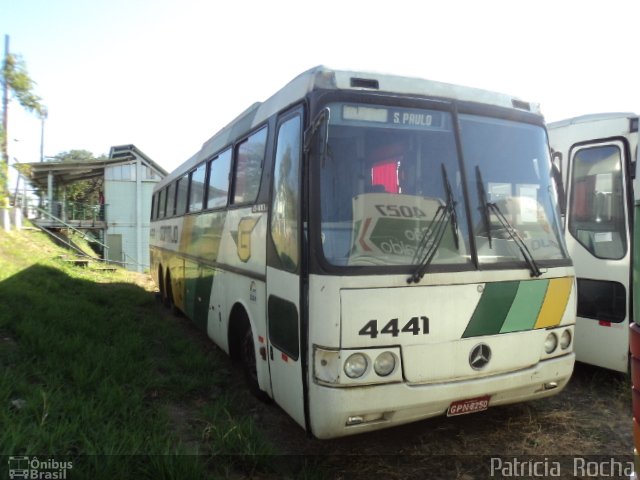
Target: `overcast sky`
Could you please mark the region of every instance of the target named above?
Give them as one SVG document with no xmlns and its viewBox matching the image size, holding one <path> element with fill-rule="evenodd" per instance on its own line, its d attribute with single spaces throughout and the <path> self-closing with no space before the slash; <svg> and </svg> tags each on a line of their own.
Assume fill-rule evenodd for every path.
<svg viewBox="0 0 640 480">
<path fill-rule="evenodd" d="M 21 54 L 50 114 L 45 125 L 45 155 L 50 156 L 73 149 L 86 149 L 97 155 L 106 154 L 112 145 L 133 144 L 170 171 L 198 150 L 202 143 L 253 102 L 264 100 L 296 75 L 316 65 L 408 75 L 499 91 L 541 104 L 547 121 L 606 111 L 640 111 L 640 0 L 575 1 L 461 0 L 418 1 L 302 0 L 201 0 L 0 0 L 0 33 L 9 35 L 11 52 Z M 10 155 L 25 163 L 39 160 L 41 122 L 12 102 L 10 108 Z"/>
</svg>

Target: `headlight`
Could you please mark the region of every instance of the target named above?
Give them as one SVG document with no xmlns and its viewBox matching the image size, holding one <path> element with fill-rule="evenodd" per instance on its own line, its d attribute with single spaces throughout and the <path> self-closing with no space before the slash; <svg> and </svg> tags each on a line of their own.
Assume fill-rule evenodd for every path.
<svg viewBox="0 0 640 480">
<path fill-rule="evenodd" d="M 374 363 L 374 369 L 376 373 L 380 376 L 387 376 L 393 372 L 395 368 L 396 362 L 395 355 L 392 353 L 387 351 L 382 353 L 378 355 Z"/>
<path fill-rule="evenodd" d="M 572 340 L 572 336 L 570 330 L 566 329 L 568 330 L 564 330 L 560 338 L 560 346 L 562 350 L 563 350 L 567 349 L 570 345 Z"/>
<path fill-rule="evenodd" d="M 348 357 L 344 365 L 344 372 L 348 377 L 353 379 L 361 377 L 366 371 L 368 366 L 367 358 L 364 354 L 360 353 L 355 353 Z"/>
<path fill-rule="evenodd" d="M 554 332 L 550 332 L 547 336 L 544 344 L 544 348 L 546 353 L 549 354 L 553 353 L 556 349 L 558 344 L 558 340 L 557 336 Z"/>
</svg>

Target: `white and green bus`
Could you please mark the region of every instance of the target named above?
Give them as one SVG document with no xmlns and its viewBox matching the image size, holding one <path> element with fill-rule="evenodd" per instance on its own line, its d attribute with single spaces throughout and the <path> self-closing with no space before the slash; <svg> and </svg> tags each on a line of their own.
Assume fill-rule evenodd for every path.
<svg viewBox="0 0 640 480">
<path fill-rule="evenodd" d="M 634 191 L 633 183 L 638 155 L 638 115 L 631 113 L 603 113 L 582 116 L 551 123 L 547 125 L 553 161 L 560 172 L 566 189 L 566 209 L 564 227 L 567 247 L 575 265 L 577 280 L 577 314 L 574 349 L 578 361 L 626 373 L 629 365 L 629 331 L 634 301 L 632 280 Z"/>
<path fill-rule="evenodd" d="M 253 105 L 202 145 L 202 149 L 159 183 L 154 191 L 151 231 L 151 271 L 164 300 L 194 321 L 220 347 L 242 363 L 250 388 L 260 396 L 271 398 L 299 424 L 318 438 L 343 436 L 411 422 L 443 414 L 456 415 L 556 394 L 567 384 L 574 366 L 575 274 L 562 237 L 545 127 L 538 106 L 506 95 L 419 79 L 316 67 L 298 76 L 267 100 Z"/>
</svg>

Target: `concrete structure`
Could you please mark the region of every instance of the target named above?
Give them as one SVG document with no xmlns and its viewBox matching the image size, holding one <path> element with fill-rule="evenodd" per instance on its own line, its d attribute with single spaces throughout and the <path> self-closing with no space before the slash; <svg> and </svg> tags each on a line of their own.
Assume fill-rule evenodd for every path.
<svg viewBox="0 0 640 480">
<path fill-rule="evenodd" d="M 46 208 L 48 213 L 35 221 L 40 227 L 54 229 L 69 226 L 82 230 L 89 230 L 106 245 L 105 258 L 114 263 L 121 264 L 132 270 L 142 271 L 149 266 L 149 251 L 148 242 L 152 192 L 155 184 L 167 175 L 166 171 L 133 145 L 112 146 L 108 159 L 91 162 L 49 162 L 21 164 L 20 169 L 23 175 L 46 196 Z M 103 182 L 103 202 L 98 205 L 86 206 L 81 215 L 65 201 L 65 187 L 76 182 L 102 176 Z"/>
<path fill-rule="evenodd" d="M 108 206 L 107 223 L 105 242 L 108 248 L 108 260 L 121 261 L 128 265 L 133 260 L 138 265 L 137 270 L 149 267 L 149 237 L 151 202 L 154 187 L 167 173 L 133 145 L 112 147 L 109 155 L 110 159 L 119 161 L 105 167 L 104 186 L 105 202 Z"/>
</svg>

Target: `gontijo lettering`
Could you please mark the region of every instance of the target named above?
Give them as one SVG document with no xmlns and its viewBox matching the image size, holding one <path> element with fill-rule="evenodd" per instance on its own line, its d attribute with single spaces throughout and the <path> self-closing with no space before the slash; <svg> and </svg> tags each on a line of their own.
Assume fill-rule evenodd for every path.
<svg viewBox="0 0 640 480">
<path fill-rule="evenodd" d="M 160 242 L 178 243 L 179 235 L 179 230 L 177 226 L 160 226 Z M 154 232 L 155 234 L 155 229 Z"/>
</svg>

